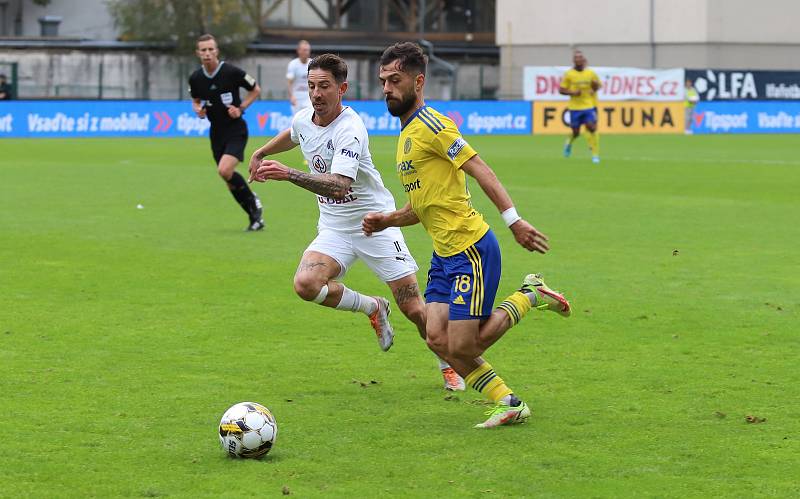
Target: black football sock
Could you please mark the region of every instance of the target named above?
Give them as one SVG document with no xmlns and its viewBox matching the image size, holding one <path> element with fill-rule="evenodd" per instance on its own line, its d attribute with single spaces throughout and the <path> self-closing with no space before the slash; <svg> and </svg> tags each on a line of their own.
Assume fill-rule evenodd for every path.
<svg viewBox="0 0 800 499">
<path fill-rule="evenodd" d="M 257 210 L 256 198 L 243 177 L 237 172 L 233 172 L 232 176 L 227 182 L 232 195 L 246 213 L 252 218 Z"/>
</svg>

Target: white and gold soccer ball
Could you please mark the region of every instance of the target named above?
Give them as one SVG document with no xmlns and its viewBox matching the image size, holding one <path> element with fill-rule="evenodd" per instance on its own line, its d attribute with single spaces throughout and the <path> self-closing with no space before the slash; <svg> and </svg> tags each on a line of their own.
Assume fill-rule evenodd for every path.
<svg viewBox="0 0 800 499">
<path fill-rule="evenodd" d="M 232 406 L 223 414 L 218 429 L 221 446 L 230 456 L 245 458 L 259 458 L 267 454 L 271 449 L 276 439 L 277 433 L 277 423 L 270 410 L 260 404 L 252 402 L 241 402 Z"/>
</svg>

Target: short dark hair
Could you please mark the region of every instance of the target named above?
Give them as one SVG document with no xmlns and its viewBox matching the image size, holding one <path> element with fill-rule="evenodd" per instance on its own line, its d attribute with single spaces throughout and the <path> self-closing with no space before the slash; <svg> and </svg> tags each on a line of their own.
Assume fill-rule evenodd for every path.
<svg viewBox="0 0 800 499">
<path fill-rule="evenodd" d="M 392 45 L 385 50 L 380 59 L 380 65 L 385 66 L 395 60 L 399 61 L 399 69 L 407 73 L 425 74 L 428 60 L 420 46 L 415 43 L 409 42 L 399 42 Z"/>
<path fill-rule="evenodd" d="M 340 84 L 347 80 L 348 68 L 344 60 L 340 57 L 334 54 L 326 53 L 315 57 L 308 63 L 308 71 L 315 69 L 319 69 L 330 72 L 333 76 L 336 82 Z"/>
<path fill-rule="evenodd" d="M 196 44 L 200 42 L 213 40 L 216 44 L 216 40 L 214 36 L 210 34 L 206 33 L 199 36 L 196 40 Z"/>
</svg>

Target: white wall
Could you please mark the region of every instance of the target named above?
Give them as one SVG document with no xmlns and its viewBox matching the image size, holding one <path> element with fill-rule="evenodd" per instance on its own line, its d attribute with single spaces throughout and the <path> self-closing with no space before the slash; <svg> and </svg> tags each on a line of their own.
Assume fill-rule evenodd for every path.
<svg viewBox="0 0 800 499">
<path fill-rule="evenodd" d="M 598 44 L 650 43 L 650 0 L 572 0 L 565 2 L 546 0 L 497 0 L 496 40 L 499 45 Z M 795 44 L 799 42 L 800 0 L 653 0 L 654 26 L 653 35 L 656 43 L 689 43 L 706 42 Z"/>
<path fill-rule="evenodd" d="M 496 38 L 498 45 L 543 45 L 556 43 L 565 44 L 600 43 L 640 43 L 649 41 L 649 24 L 641 20 L 648 20 L 649 4 L 648 0 L 608 0 L 604 1 L 582 0 L 555 1 L 551 0 L 497 0 Z"/>
<path fill-rule="evenodd" d="M 59 36 L 64 37 L 85 38 L 99 40 L 115 40 L 117 36 L 117 31 L 108 10 L 107 3 L 103 0 L 54 0 L 47 6 L 41 7 L 29 1 L 23 1 L 23 31 L 22 36 L 33 37 L 40 35 L 40 26 L 38 19 L 44 15 L 59 16 L 63 18 L 59 28 Z M 15 9 L 16 1 L 8 5 Z M 13 14 L 10 21 L 13 26 Z"/>
<path fill-rule="evenodd" d="M 708 0 L 654 0 L 654 38 L 657 43 L 702 43 L 709 41 L 708 30 Z"/>
<path fill-rule="evenodd" d="M 800 0 L 708 0 L 709 8 L 709 40 L 719 42 L 742 43 L 781 43 L 796 44 L 800 42 Z"/>
<path fill-rule="evenodd" d="M 561 2 L 550 0 L 497 0 L 496 40 L 501 49 L 500 98 L 521 98 L 522 68 L 527 65 L 570 65 L 572 47 L 581 47 L 592 65 L 618 66 L 747 69 L 800 69 L 800 0 L 572 0 Z M 651 2 L 653 7 L 652 28 L 651 32 Z"/>
</svg>

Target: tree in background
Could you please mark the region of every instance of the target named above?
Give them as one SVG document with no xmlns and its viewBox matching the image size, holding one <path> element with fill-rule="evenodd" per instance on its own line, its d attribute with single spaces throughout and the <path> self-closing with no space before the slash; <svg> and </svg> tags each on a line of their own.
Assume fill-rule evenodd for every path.
<svg viewBox="0 0 800 499">
<path fill-rule="evenodd" d="M 121 33 L 120 39 L 124 41 L 174 42 L 175 50 L 180 54 L 193 54 L 197 37 L 207 32 L 214 35 L 224 56 L 234 58 L 245 53 L 247 45 L 254 39 L 260 18 L 260 1 L 243 0 L 110 0 L 109 9 Z M 253 14 L 258 12 L 258 18 Z"/>
</svg>

